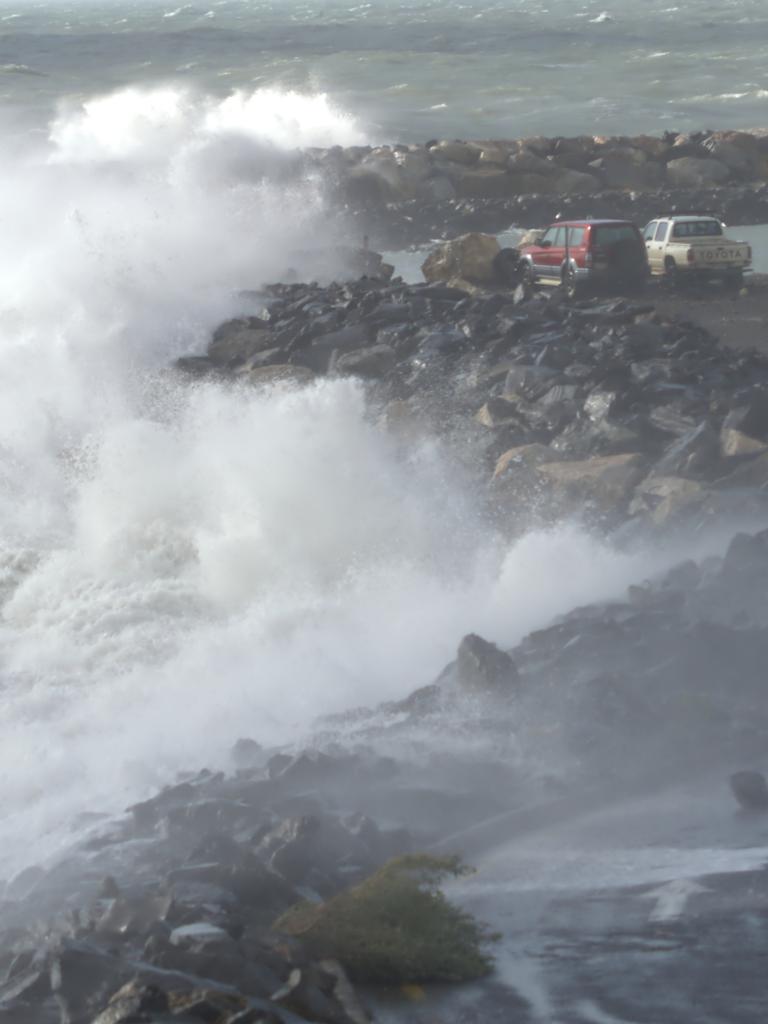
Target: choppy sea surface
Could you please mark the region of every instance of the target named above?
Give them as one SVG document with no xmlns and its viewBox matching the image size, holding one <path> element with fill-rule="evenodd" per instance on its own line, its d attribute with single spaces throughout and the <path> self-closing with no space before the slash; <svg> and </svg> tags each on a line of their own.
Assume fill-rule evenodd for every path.
<svg viewBox="0 0 768 1024">
<path fill-rule="evenodd" d="M 431 137 L 514 137 L 533 134 L 632 133 L 765 124 L 768 99 L 768 8 L 763 0 L 648 0 L 640 5 L 629 0 L 352 0 L 207 0 L 203 2 L 87 0 L 2 0 L 0 7 L 0 100 L 29 109 L 44 119 L 61 95 L 84 95 L 141 83 L 181 83 L 221 97 L 233 89 L 271 88 L 328 94 L 339 108 L 359 119 L 370 137 L 378 141 L 423 141 Z"/>
</svg>

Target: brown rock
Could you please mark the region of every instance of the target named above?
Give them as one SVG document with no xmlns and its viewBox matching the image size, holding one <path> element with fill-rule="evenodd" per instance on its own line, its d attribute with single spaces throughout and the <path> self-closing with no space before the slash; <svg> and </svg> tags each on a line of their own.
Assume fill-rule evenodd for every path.
<svg viewBox="0 0 768 1024">
<path fill-rule="evenodd" d="M 501 249 L 496 238 L 490 235 L 478 233 L 470 233 L 438 246 L 427 258 L 421 268 L 427 282 L 444 282 L 457 278 L 476 284 L 492 284 L 495 280 L 494 260 Z"/>
<path fill-rule="evenodd" d="M 720 442 L 721 452 L 724 457 L 734 457 L 760 454 L 768 451 L 768 444 L 751 437 L 736 429 L 725 426 L 721 429 Z"/>
<path fill-rule="evenodd" d="M 651 476 L 639 484 L 629 508 L 630 514 L 646 514 L 656 526 L 664 525 L 685 511 L 700 503 L 706 494 L 701 484 L 696 481 L 680 477 L 657 477 Z"/>
<path fill-rule="evenodd" d="M 519 420 L 516 404 L 502 397 L 492 397 L 480 408 L 474 419 L 483 426 L 490 428 L 495 428 L 512 424 L 517 424 Z"/>
<path fill-rule="evenodd" d="M 481 149 L 474 144 L 457 141 L 450 141 L 444 140 L 431 148 L 430 152 L 433 158 L 450 161 L 454 163 L 470 166 L 478 162 L 480 155 Z"/>
<path fill-rule="evenodd" d="M 493 481 L 502 482 L 508 478 L 514 476 L 519 470 L 527 470 L 552 460 L 553 452 L 547 445 L 535 443 L 510 448 L 497 459 L 493 476 Z"/>
<path fill-rule="evenodd" d="M 275 385 L 301 387 L 312 383 L 316 378 L 316 374 L 306 367 L 288 364 L 281 364 L 271 366 L 256 368 L 243 375 L 243 379 L 249 383 L 258 386 L 270 387 Z"/>
<path fill-rule="evenodd" d="M 544 463 L 537 468 L 538 475 L 545 481 L 553 496 L 568 506 L 585 502 L 590 502 L 607 511 L 616 509 L 625 503 L 634 487 L 643 474 L 645 462 L 642 456 L 632 453 L 597 457 L 577 461 Z"/>
</svg>

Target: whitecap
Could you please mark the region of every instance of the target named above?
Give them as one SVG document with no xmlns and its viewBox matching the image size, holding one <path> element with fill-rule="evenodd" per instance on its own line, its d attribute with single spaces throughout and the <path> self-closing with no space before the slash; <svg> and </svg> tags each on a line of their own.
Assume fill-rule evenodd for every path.
<svg viewBox="0 0 768 1024">
<path fill-rule="evenodd" d="M 36 70 L 26 65 L 22 64 L 9 63 L 0 65 L 0 72 L 15 74 L 19 74 L 40 77 L 48 77 L 44 73 Z"/>
<path fill-rule="evenodd" d="M 595 17 L 596 18 L 589 19 L 589 23 L 596 24 L 600 24 L 614 21 L 614 19 L 608 12 L 604 11 Z"/>
</svg>

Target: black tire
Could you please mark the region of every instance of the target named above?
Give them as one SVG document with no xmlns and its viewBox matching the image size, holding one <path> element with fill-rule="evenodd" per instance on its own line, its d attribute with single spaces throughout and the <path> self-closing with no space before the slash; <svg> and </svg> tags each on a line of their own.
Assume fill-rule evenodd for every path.
<svg viewBox="0 0 768 1024">
<path fill-rule="evenodd" d="M 744 278 L 743 271 L 739 269 L 737 270 L 733 270 L 728 272 L 724 279 L 724 285 L 729 290 L 736 291 L 740 291 L 744 283 Z"/>
<path fill-rule="evenodd" d="M 575 272 L 570 266 L 562 269 L 561 278 L 561 282 L 564 294 L 567 299 L 572 301 L 578 298 L 581 292 L 581 288 Z"/>
<path fill-rule="evenodd" d="M 675 290 L 679 289 L 680 285 L 680 276 L 674 259 L 670 257 L 666 257 L 664 267 L 664 282 L 670 289 Z"/>
<path fill-rule="evenodd" d="M 641 296 L 645 293 L 648 283 L 647 278 L 643 277 L 634 281 L 628 282 L 623 289 L 624 293 L 630 296 L 637 297 Z"/>
</svg>

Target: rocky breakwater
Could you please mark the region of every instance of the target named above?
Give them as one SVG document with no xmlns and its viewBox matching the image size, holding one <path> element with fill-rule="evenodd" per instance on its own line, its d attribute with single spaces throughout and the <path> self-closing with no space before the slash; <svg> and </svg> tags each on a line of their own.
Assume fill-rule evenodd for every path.
<svg viewBox="0 0 768 1024">
<path fill-rule="evenodd" d="M 336 148 L 305 153 L 306 167 L 321 174 L 335 196 L 380 247 L 394 248 L 472 230 L 501 231 L 513 224 L 529 228 L 553 220 L 556 214 L 571 210 L 574 216 L 605 216 L 647 220 L 664 210 L 690 208 L 717 210 L 731 224 L 764 223 L 768 218 L 768 139 L 764 134 L 733 131 L 706 131 L 684 134 L 669 132 L 662 136 L 616 137 L 589 136 L 482 141 L 431 141 L 423 145 Z"/>
<path fill-rule="evenodd" d="M 568 304 L 557 294 L 530 294 L 521 283 L 513 287 L 515 256 L 488 237 L 452 242 L 425 265 L 428 273 L 449 278 L 419 285 L 373 278 L 323 288 L 313 284 L 275 285 L 266 290 L 264 315 L 230 321 L 216 329 L 206 355 L 181 358 L 177 366 L 195 379 L 210 377 L 246 387 L 303 386 L 328 376 L 358 378 L 368 387 L 371 413 L 405 445 L 426 434 L 437 434 L 469 468 L 485 494 L 488 513 L 502 529 L 511 531 L 572 514 L 611 527 L 665 529 L 695 521 L 702 523 L 738 509 L 761 512 L 768 481 L 768 361 L 756 352 L 728 350 L 703 328 L 683 319 L 658 315 L 651 303 L 600 298 Z"/>
<path fill-rule="evenodd" d="M 416 836 L 403 827 L 382 828 L 359 810 L 367 793 L 396 788 L 405 776 L 392 760 L 343 752 L 332 756 L 314 751 L 297 755 L 263 750 L 253 740 L 240 740 L 233 749 L 235 773 L 205 771 L 185 777 L 153 797 L 130 808 L 123 820 L 106 820 L 52 867 L 31 866 L 3 885 L 0 937 L 0 1019 L 17 1024 L 303 1024 L 368 1024 L 370 1017 L 352 983 L 454 982 L 486 975 L 491 968 L 484 929 L 445 900 L 437 887 L 444 877 L 466 872 L 458 858 L 412 854 Z"/>
<path fill-rule="evenodd" d="M 642 1020 L 652 978 L 654 1018 L 692 1024 L 730 1019 L 756 1024 L 764 1019 L 763 960 L 768 949 L 768 905 L 764 871 L 728 870 L 729 830 L 737 847 L 764 842 L 765 782 L 761 775 L 768 737 L 764 669 L 768 646 L 768 533 L 736 535 L 723 556 L 682 563 L 653 581 L 639 582 L 621 600 L 577 609 L 506 650 L 470 633 L 439 677 L 404 700 L 320 721 L 311 749 L 270 750 L 247 738 L 234 744 L 230 771 L 192 773 L 131 808 L 121 820 L 95 818 L 88 835 L 53 865 L 31 865 L 4 885 L 0 934 L 0 1019 L 19 1024 L 366 1024 L 371 1020 L 412 1022 L 511 1019 L 537 1024 L 559 1019 L 592 1024 L 591 1005 L 612 1006 L 621 1019 Z M 588 813 L 595 833 L 581 863 L 572 835 L 556 886 L 529 886 L 530 862 L 515 859 L 514 846 L 535 830 L 562 830 Z M 487 870 L 476 892 L 465 878 L 465 897 L 501 926 L 496 941 L 470 914 L 444 899 L 437 887 L 446 875 L 465 874 L 456 852 L 480 862 L 501 843 L 508 872 L 499 882 Z M 696 865 L 713 858 L 718 870 L 667 894 L 643 875 L 643 839 L 650 841 L 652 864 L 687 851 Z M 705 820 L 695 815 L 701 793 L 677 795 L 672 825 L 665 805 L 644 806 L 630 833 L 634 800 L 693 779 L 709 793 Z M 584 874 L 611 840 L 611 808 L 621 812 L 620 884 Z M 733 766 L 732 790 L 746 810 L 739 819 L 724 782 Z M 538 988 L 527 985 L 527 959 L 535 961 Z M 655 815 L 662 821 L 662 841 L 647 831 Z M 689 896 L 696 914 L 682 915 Z M 578 881 L 568 889 L 575 858 Z M 493 974 L 493 951 L 504 961 Z"/>
</svg>

